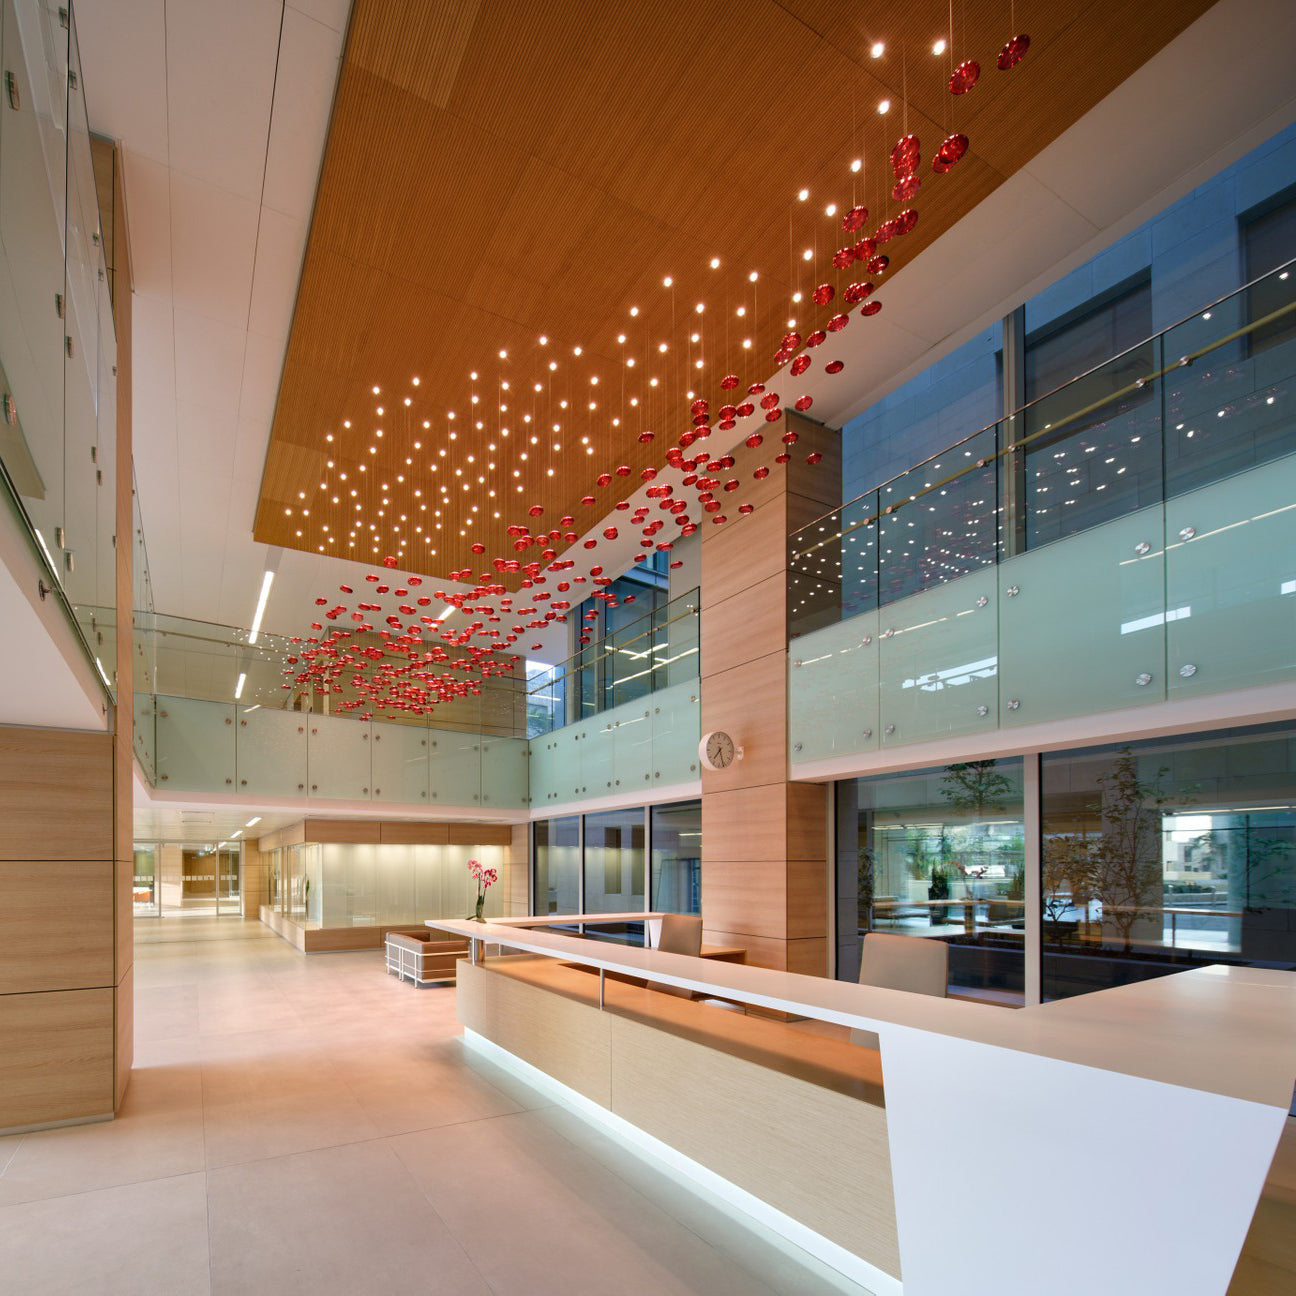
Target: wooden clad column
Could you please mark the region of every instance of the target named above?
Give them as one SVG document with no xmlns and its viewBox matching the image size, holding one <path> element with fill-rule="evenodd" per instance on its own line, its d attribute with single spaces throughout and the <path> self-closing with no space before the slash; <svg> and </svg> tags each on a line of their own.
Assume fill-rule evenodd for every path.
<svg viewBox="0 0 1296 1296">
<path fill-rule="evenodd" d="M 750 963 L 809 974 L 828 973 L 826 787 L 789 781 L 787 742 L 788 534 L 840 503 L 840 434 L 787 412 L 781 422 L 761 426 L 767 438 L 759 456 L 743 451 L 739 463 L 744 488 L 734 496 L 720 495 L 728 521 L 719 527 L 708 518 L 702 525 L 701 729 L 727 731 L 745 754 L 725 771 L 702 770 L 702 909 L 707 943 L 745 946 Z M 785 467 L 772 464 L 785 431 L 796 431 L 799 438 Z M 768 478 L 756 484 L 749 477 L 759 462 L 771 466 Z M 736 515 L 740 501 L 756 505 L 750 516 Z M 824 455 L 819 465 L 807 465 L 806 456 L 814 451 Z"/>
</svg>

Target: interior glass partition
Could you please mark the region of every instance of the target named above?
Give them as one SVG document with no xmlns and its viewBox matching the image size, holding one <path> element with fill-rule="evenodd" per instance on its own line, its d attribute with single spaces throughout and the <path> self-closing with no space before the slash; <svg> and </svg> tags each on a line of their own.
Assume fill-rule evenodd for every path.
<svg viewBox="0 0 1296 1296">
<path fill-rule="evenodd" d="M 943 767 L 848 780 L 837 785 L 836 875 L 838 915 L 838 978 L 855 981 L 859 974 L 860 941 L 868 931 L 891 932 L 942 941 L 950 946 L 950 991 L 1020 1003 L 1024 994 L 1025 873 L 1022 762 L 1018 759 L 958 763 Z"/>
<path fill-rule="evenodd" d="M 538 821 L 533 825 L 533 851 L 534 871 L 533 904 L 536 913 L 563 914 L 581 912 L 580 819 L 578 815 Z"/>
<path fill-rule="evenodd" d="M 608 913 L 642 911 L 645 907 L 644 863 L 645 855 L 645 816 L 642 808 L 584 815 L 584 913 Z"/>
<path fill-rule="evenodd" d="M 697 914 L 701 913 L 701 804 L 699 800 L 650 807 L 651 893 L 649 908 L 655 912 Z"/>
</svg>

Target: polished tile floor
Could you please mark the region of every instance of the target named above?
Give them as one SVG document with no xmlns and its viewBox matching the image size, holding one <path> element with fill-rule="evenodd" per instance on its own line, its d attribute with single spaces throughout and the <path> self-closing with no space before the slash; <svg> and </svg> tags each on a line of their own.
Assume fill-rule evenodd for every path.
<svg viewBox="0 0 1296 1296">
<path fill-rule="evenodd" d="M 14 1296 L 248 1294 L 406 1293 L 595 1296 L 860 1292 L 860 1288 L 697 1196 L 670 1175 L 638 1159 L 517 1079 L 463 1052 L 451 989 L 416 989 L 385 975 L 379 953 L 301 956 L 259 924 L 232 918 L 137 923 L 135 1069 L 123 1113 L 113 1122 L 0 1139 L 0 1291 Z"/>
</svg>

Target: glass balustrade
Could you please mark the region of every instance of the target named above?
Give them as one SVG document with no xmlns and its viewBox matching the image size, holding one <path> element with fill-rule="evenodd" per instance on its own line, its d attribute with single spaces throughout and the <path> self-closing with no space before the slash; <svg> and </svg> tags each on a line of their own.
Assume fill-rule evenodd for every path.
<svg viewBox="0 0 1296 1296">
<path fill-rule="evenodd" d="M 788 541 L 793 637 L 889 604 L 1162 505 L 1290 454 L 1296 374 L 1296 266 L 1295 260 L 800 529 Z"/>
<path fill-rule="evenodd" d="M 114 692 L 116 652 L 115 582 L 116 484 L 116 353 L 111 292 L 76 31 L 69 9 L 33 0 L 0 0 L 0 42 L 3 46 L 6 101 L 0 119 L 0 397 L 0 481 L 30 537 L 34 555 L 77 632 L 110 697 Z"/>
<path fill-rule="evenodd" d="M 696 588 L 613 633 L 557 665 L 534 672 L 528 677 L 526 707 L 528 737 L 534 738 L 648 698 L 652 694 L 695 679 L 699 676 L 700 594 Z"/>
<path fill-rule="evenodd" d="M 1296 463 L 1292 437 L 1296 358 L 1295 262 L 1216 304 L 796 533 L 791 542 L 790 744 L 793 763 L 802 765 L 916 741 L 1118 710 L 1172 698 L 1289 681 L 1296 673 Z"/>
</svg>

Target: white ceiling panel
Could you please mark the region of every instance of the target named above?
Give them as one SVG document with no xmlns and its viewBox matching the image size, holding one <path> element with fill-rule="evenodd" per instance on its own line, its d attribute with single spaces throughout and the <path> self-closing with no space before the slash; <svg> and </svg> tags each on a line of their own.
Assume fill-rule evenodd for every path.
<svg viewBox="0 0 1296 1296">
<path fill-rule="evenodd" d="M 237 436 L 237 420 L 231 413 L 181 400 L 176 403 L 176 418 L 178 465 L 181 472 L 208 475 L 228 480 L 232 478 Z"/>
<path fill-rule="evenodd" d="M 232 475 L 237 487 L 252 486 L 253 492 L 249 499 L 245 490 L 238 490 L 235 512 L 244 528 L 250 533 L 253 523 L 256 504 L 255 493 L 259 485 L 264 466 L 265 452 L 265 422 L 240 418 L 235 425 L 233 471 Z"/>
<path fill-rule="evenodd" d="M 279 41 L 282 7 L 267 0 L 223 0 L 218 4 L 189 1 L 167 5 L 167 61 L 171 167 L 252 200 L 260 201 L 265 169 L 265 155 Z"/>
<path fill-rule="evenodd" d="M 239 416 L 243 420 L 262 424 L 265 430 L 264 442 L 268 442 L 268 433 L 273 417 L 287 341 L 255 336 L 250 337 L 245 356 L 240 397 Z M 265 444 L 261 449 L 264 457 Z"/>
<path fill-rule="evenodd" d="M 128 142 L 131 152 L 165 165 L 169 160 L 166 40 L 167 20 L 165 0 L 114 0 L 110 3 L 87 3 L 76 7 L 76 24 L 86 86 L 85 95 L 89 118 L 96 132 Z"/>
<path fill-rule="evenodd" d="M 280 349 L 286 345 L 291 323 L 308 231 L 307 220 L 284 214 L 267 206 L 261 209 L 256 248 L 256 268 L 247 323 L 250 332 L 274 340 Z"/>
<path fill-rule="evenodd" d="M 290 7 L 285 13 L 267 160 L 264 205 L 307 222 L 312 210 L 340 61 L 340 51 L 336 30 Z"/>
<path fill-rule="evenodd" d="M 130 228 L 133 284 L 136 293 L 164 297 L 170 296 L 172 285 L 171 211 L 170 204 L 170 174 L 167 166 L 140 153 L 125 151 L 123 167 L 126 204 Z"/>
<path fill-rule="evenodd" d="M 174 312 L 174 339 L 177 393 L 187 401 L 227 412 L 232 418 L 237 417 L 244 357 L 247 335 L 244 329 L 175 307 Z"/>
<path fill-rule="evenodd" d="M 289 0 L 288 8 L 311 17 L 339 34 L 345 34 L 350 10 L 350 0 Z"/>
<path fill-rule="evenodd" d="M 132 337 L 133 345 L 132 392 L 136 419 L 154 414 L 165 415 L 170 411 L 170 422 L 174 423 L 175 379 L 171 309 L 169 298 L 151 296 L 136 292 L 132 301 Z"/>
<path fill-rule="evenodd" d="M 174 170 L 171 179 L 171 223 L 174 305 L 232 326 L 246 328 L 257 249 L 258 203 Z"/>
</svg>

